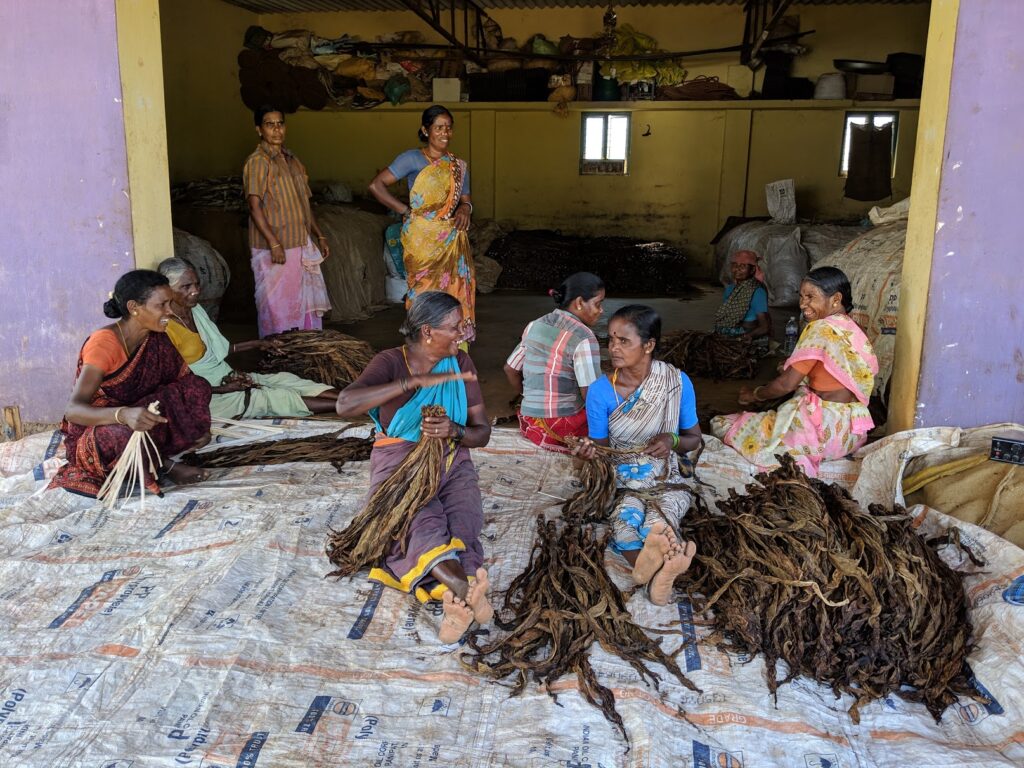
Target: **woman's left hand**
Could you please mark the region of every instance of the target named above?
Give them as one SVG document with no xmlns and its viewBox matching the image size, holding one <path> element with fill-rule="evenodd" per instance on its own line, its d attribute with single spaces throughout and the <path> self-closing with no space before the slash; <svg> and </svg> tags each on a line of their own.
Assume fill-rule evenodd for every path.
<svg viewBox="0 0 1024 768">
<path fill-rule="evenodd" d="M 754 390 L 749 387 L 740 387 L 738 398 L 738 404 L 745 406 L 754 404 L 759 401 L 754 394 Z"/>
<path fill-rule="evenodd" d="M 452 437 L 452 421 L 446 416 L 426 416 L 422 418 L 421 430 L 422 436 L 440 439 L 447 439 Z"/>
<path fill-rule="evenodd" d="M 317 237 L 317 248 L 325 261 L 330 255 L 330 249 L 326 237 L 321 235 Z"/>
<path fill-rule="evenodd" d="M 669 457 L 672 451 L 672 436 L 668 433 L 661 433 L 653 438 L 644 449 L 645 454 L 654 458 L 665 459 Z"/>
<path fill-rule="evenodd" d="M 455 212 L 454 217 L 454 224 L 456 229 L 463 232 L 468 231 L 471 221 L 471 211 L 470 206 L 464 203 L 460 203 Z"/>
</svg>

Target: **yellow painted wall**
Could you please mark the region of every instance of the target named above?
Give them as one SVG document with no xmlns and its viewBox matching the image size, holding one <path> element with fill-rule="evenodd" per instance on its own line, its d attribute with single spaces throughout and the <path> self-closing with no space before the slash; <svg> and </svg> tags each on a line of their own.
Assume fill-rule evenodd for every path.
<svg viewBox="0 0 1024 768">
<path fill-rule="evenodd" d="M 839 175 L 841 140 L 847 108 L 831 109 L 755 110 L 753 114 L 746 206 L 747 215 L 767 215 L 764 185 L 777 179 L 792 178 L 796 182 L 798 214 L 826 218 L 847 218 L 863 215 L 871 205 L 844 198 L 845 177 Z M 893 182 L 893 200 L 897 201 L 909 196 L 912 176 L 917 123 L 917 107 L 896 110 L 899 114 L 895 171 Z M 856 110 L 875 108 L 889 112 L 894 107 L 883 104 L 876 107 L 863 102 Z"/>
<path fill-rule="evenodd" d="M 164 62 L 169 164 L 171 181 L 176 182 L 208 176 L 240 174 L 244 161 L 257 142 L 251 112 L 242 104 L 239 94 L 237 55 L 242 48 L 244 32 L 249 25 L 260 23 L 257 15 L 218 0 L 160 0 L 161 33 Z"/>
<path fill-rule="evenodd" d="M 117 33 L 131 208 L 135 267 L 150 268 L 173 254 L 170 200 L 168 184 L 168 163 L 163 92 L 164 86 L 160 39 L 159 9 L 157 0 L 116 0 Z"/>
<path fill-rule="evenodd" d="M 765 215 L 764 184 L 777 179 L 794 177 L 798 192 L 798 215 L 809 218 L 856 218 L 864 215 L 873 204 L 843 199 L 844 179 L 838 172 L 844 116 L 847 110 L 896 109 L 900 116 L 893 200 L 907 196 L 913 167 L 917 111 L 912 102 L 884 103 L 754 102 L 670 104 L 642 102 L 618 105 L 632 114 L 629 174 L 623 177 L 579 176 L 578 168 L 581 116 L 586 109 L 605 109 L 610 105 L 572 105 L 568 117 L 558 117 L 548 105 L 452 105 L 456 123 L 452 151 L 469 160 L 476 215 L 511 221 L 522 227 L 559 229 L 568 233 L 620 235 L 669 240 L 685 248 L 691 275 L 710 274 L 712 261 L 711 239 L 729 215 Z M 358 193 L 400 152 L 417 145 L 415 136 L 421 104 L 367 111 L 321 112 L 302 111 L 289 117 L 289 144 L 304 161 L 314 182 L 340 178 Z"/>
<path fill-rule="evenodd" d="M 521 226 L 554 228 L 584 234 L 619 234 L 672 240 L 688 252 L 690 273 L 697 275 L 710 273 L 711 239 L 728 215 L 765 213 L 763 184 L 792 176 L 797 183 L 800 216 L 848 217 L 864 215 L 871 204 L 844 200 L 838 169 L 843 117 L 851 102 L 744 102 L 722 103 L 573 104 L 567 119 L 556 116 L 547 104 L 452 104 L 457 124 L 452 150 L 470 161 L 476 214 L 515 221 Z M 274 31 L 306 27 L 327 38 L 354 33 L 365 39 L 402 29 L 427 29 L 412 13 L 250 14 L 216 0 L 162 0 L 171 180 L 237 173 L 254 143 L 250 114 L 239 101 L 236 58 L 246 26 L 256 22 Z M 302 111 L 289 117 L 289 143 L 304 161 L 314 182 L 341 179 L 358 193 L 397 153 L 415 145 L 420 104 L 361 111 Z M 880 58 L 892 51 L 923 51 L 928 5 L 793 6 L 793 7 L 804 27 L 819 30 L 811 53 L 796 65 L 795 74 L 808 75 L 831 69 L 832 57 Z M 620 9 L 620 21 L 657 34 L 661 45 L 677 49 L 728 45 L 738 42 L 744 17 L 738 6 L 647 6 Z M 626 178 L 579 176 L 580 111 L 587 109 L 628 109 L 634 113 L 630 174 Z M 556 40 L 561 34 L 590 35 L 600 26 L 602 8 L 494 11 L 506 34 L 524 40 L 538 30 Z M 917 122 L 916 104 L 902 101 L 894 194 L 896 200 L 909 192 Z M 691 75 L 703 72 L 743 79 L 736 54 L 689 64 Z M 859 104 L 856 109 L 893 109 L 891 103 Z M 651 136 L 641 135 L 650 124 Z"/>
</svg>

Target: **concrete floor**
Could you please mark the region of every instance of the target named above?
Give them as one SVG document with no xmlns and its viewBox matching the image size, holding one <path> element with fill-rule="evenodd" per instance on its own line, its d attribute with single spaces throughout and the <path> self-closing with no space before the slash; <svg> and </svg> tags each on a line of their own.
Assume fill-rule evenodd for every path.
<svg viewBox="0 0 1024 768">
<path fill-rule="evenodd" d="M 499 291 L 478 296 L 477 311 L 478 333 L 471 354 L 477 366 L 485 402 L 490 416 L 503 417 L 513 414 L 509 402 L 515 394 L 502 371 L 505 360 L 518 341 L 526 324 L 551 310 L 553 304 L 548 296 L 519 291 Z M 721 301 L 721 287 L 700 284 L 687 298 L 630 297 L 626 298 L 611 297 L 605 303 L 605 314 L 595 330 L 603 348 L 607 334 L 607 319 L 620 307 L 634 303 L 648 304 L 662 315 L 664 332 L 682 329 L 710 330 L 714 312 Z M 368 342 L 377 349 L 401 345 L 402 340 L 397 330 L 405 315 L 401 305 L 395 305 L 358 323 L 330 326 Z M 744 381 L 717 381 L 693 378 L 700 410 L 713 409 L 721 413 L 737 410 L 736 396 Z M 771 379 L 779 359 L 769 358 L 763 362 L 756 381 L 761 384 Z M 772 310 L 775 330 L 783 329 L 790 310 Z"/>
</svg>

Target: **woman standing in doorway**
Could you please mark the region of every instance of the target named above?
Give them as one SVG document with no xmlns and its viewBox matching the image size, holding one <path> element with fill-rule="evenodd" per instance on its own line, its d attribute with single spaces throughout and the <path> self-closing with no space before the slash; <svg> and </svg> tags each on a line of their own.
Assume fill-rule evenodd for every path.
<svg viewBox="0 0 1024 768">
<path fill-rule="evenodd" d="M 444 291 L 459 300 L 466 324 L 465 343 L 475 339 L 475 273 L 468 236 L 473 207 L 470 197 L 470 181 L 467 163 L 449 152 L 448 147 L 453 131 L 453 116 L 444 106 L 435 105 L 423 111 L 418 136 L 425 146 L 404 152 L 372 180 L 368 189 L 380 203 L 402 216 L 401 243 L 408 287 L 406 298 L 407 310 L 418 295 L 428 291 Z M 409 186 L 409 205 L 392 196 L 386 187 L 404 178 Z"/>
<path fill-rule="evenodd" d="M 253 114 L 260 143 L 245 163 L 243 181 L 250 214 L 249 237 L 260 337 L 295 329 L 322 329 L 322 315 L 331 309 L 320 265 L 329 255 L 327 240 L 316 221 L 309 202 L 311 196 L 306 169 L 296 156 L 284 147 L 286 132 L 284 113 L 276 107 L 264 105 Z"/>
</svg>

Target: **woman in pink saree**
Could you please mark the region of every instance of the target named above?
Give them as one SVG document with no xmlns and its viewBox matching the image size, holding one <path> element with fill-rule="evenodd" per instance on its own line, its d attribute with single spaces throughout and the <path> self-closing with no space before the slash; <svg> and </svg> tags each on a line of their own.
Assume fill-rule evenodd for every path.
<svg viewBox="0 0 1024 768">
<path fill-rule="evenodd" d="M 847 314 L 852 308 L 852 293 L 848 277 L 839 269 L 824 266 L 808 273 L 800 286 L 800 309 L 807 324 L 792 355 L 786 360 L 782 373 L 771 382 L 753 389 L 741 388 L 739 403 L 745 406 L 795 393 L 776 410 L 761 412 L 742 412 L 716 417 L 711 422 L 711 432 L 755 465 L 768 468 L 777 465 L 776 454 L 787 453 L 793 456 L 809 476 L 816 476 L 821 462 L 841 458 L 863 446 L 874 424 L 867 407 L 878 368 L 877 360 L 865 334 Z"/>
</svg>

